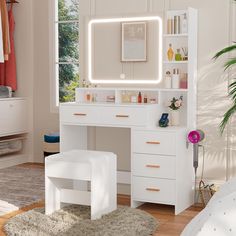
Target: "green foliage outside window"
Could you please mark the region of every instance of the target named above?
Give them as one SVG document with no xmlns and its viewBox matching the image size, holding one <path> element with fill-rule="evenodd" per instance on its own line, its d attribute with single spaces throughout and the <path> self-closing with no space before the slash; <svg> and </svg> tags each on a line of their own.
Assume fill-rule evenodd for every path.
<svg viewBox="0 0 236 236">
<path fill-rule="evenodd" d="M 78 0 L 58 0 L 58 16 L 59 22 L 58 26 L 59 56 L 59 101 L 62 102 L 74 101 L 75 93 L 75 88 L 79 86 L 79 67 L 78 63 L 79 57 L 79 26 L 78 22 L 66 22 L 67 21 L 75 20 L 77 21 L 79 18 L 78 4 Z"/>
</svg>

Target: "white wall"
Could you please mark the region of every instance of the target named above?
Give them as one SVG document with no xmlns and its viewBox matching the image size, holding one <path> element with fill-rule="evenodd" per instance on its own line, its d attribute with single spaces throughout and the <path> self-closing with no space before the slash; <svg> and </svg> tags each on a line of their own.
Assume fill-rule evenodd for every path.
<svg viewBox="0 0 236 236">
<path fill-rule="evenodd" d="M 48 0 L 39 0 L 41 1 L 34 0 L 33 3 L 34 27 L 33 36 L 34 34 L 34 112 L 34 162 L 43 162 L 43 157 L 42 144 L 43 134 L 44 134 L 50 131 L 59 131 L 59 119 L 58 114 L 50 112 L 50 83 L 49 58 L 49 8 L 49 4 Z"/>
<path fill-rule="evenodd" d="M 33 103 L 34 71 L 34 55 L 33 32 L 33 0 L 21 0 L 19 4 L 14 4 L 14 9 L 13 7 L 14 12 L 15 22 L 16 23 L 15 28 L 15 51 L 17 63 L 17 79 L 18 89 L 15 96 L 27 97 L 29 104 L 29 133 L 28 138 L 26 143 L 27 149 L 26 151 L 29 153 L 30 157 L 29 156 L 30 161 L 33 161 L 33 141 L 34 137 L 32 131 L 33 133 Z"/>
<path fill-rule="evenodd" d="M 205 177 L 216 180 L 224 180 L 225 176 L 225 165 L 227 154 L 227 144 L 229 140 L 224 136 L 220 137 L 218 133 L 217 127 L 225 110 L 227 85 L 221 75 L 223 72 L 220 62 L 214 63 L 211 59 L 215 52 L 225 46 L 229 43 L 229 1 L 223 0 L 207 0 L 203 1 L 195 0 L 99 0 L 80 0 L 81 13 L 81 18 L 80 29 L 84 27 L 83 17 L 90 15 L 104 16 L 105 13 L 111 16 L 122 15 L 137 14 L 145 12 L 155 13 L 166 9 L 182 9 L 190 6 L 199 9 L 199 20 L 198 81 L 198 127 L 206 130 L 206 139 L 204 143 L 206 150 L 205 161 Z M 33 3 L 34 28 L 33 32 L 34 38 L 34 120 L 34 161 L 41 162 L 43 161 L 41 145 L 42 135 L 44 131 L 58 129 L 58 115 L 50 113 L 50 102 L 49 104 L 50 93 L 49 89 L 50 83 L 49 69 L 48 14 L 48 0 L 35 1 Z M 106 140 L 107 130 L 97 129 L 95 146 L 98 148 L 106 149 L 108 145 L 102 141 Z M 114 147 L 117 154 L 120 155 L 122 165 L 129 155 L 128 140 L 125 145 L 121 145 L 121 147 Z M 110 140 L 115 140 L 116 134 L 116 129 L 113 129 L 109 132 Z M 129 134 L 125 131 L 119 131 L 119 137 L 124 138 L 126 141 Z M 86 64 L 81 64 L 81 76 L 83 79 Z M 82 37 L 80 48 L 81 56 L 84 56 L 83 43 Z"/>
</svg>

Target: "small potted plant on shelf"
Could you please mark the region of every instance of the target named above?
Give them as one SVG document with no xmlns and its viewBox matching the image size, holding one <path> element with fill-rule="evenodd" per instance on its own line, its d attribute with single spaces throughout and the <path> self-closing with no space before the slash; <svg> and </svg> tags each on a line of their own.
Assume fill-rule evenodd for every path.
<svg viewBox="0 0 236 236">
<path fill-rule="evenodd" d="M 167 106 L 171 109 L 170 116 L 171 125 L 174 126 L 178 126 L 180 123 L 180 115 L 179 110 L 183 104 L 183 97 L 182 95 L 178 98 L 173 97 L 173 98 L 170 102 L 169 106 Z"/>
</svg>

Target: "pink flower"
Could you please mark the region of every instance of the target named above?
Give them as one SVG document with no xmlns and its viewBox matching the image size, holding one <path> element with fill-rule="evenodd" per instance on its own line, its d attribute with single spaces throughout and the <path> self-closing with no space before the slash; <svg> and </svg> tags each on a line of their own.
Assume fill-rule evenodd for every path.
<svg viewBox="0 0 236 236">
<path fill-rule="evenodd" d="M 177 100 L 174 105 L 175 105 L 176 108 L 179 108 L 182 104 L 183 103 L 179 100 Z"/>
</svg>

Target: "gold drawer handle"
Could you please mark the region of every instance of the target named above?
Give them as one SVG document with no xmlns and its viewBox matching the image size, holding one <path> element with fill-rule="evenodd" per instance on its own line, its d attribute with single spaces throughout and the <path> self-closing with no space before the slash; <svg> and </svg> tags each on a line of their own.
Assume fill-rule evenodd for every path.
<svg viewBox="0 0 236 236">
<path fill-rule="evenodd" d="M 158 192 L 160 191 L 160 189 L 154 188 L 146 188 L 147 191 Z"/>
<path fill-rule="evenodd" d="M 87 116 L 87 114 L 83 113 L 74 113 L 74 116 Z"/>
<path fill-rule="evenodd" d="M 146 144 L 154 144 L 159 145 L 161 143 L 157 141 L 147 141 Z"/>
<path fill-rule="evenodd" d="M 146 165 L 147 168 L 160 168 L 160 165 L 148 165 L 150 164 Z"/>
<path fill-rule="evenodd" d="M 129 118 L 129 115 L 116 115 L 117 118 Z"/>
</svg>

